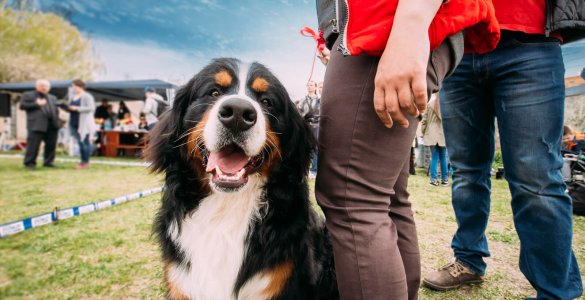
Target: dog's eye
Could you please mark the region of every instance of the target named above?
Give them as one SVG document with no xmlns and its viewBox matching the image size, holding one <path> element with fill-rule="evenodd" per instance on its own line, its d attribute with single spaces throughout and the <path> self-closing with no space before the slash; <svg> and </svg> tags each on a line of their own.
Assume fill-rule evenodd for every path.
<svg viewBox="0 0 585 300">
<path fill-rule="evenodd" d="M 210 96 L 215 98 L 221 96 L 221 92 L 219 90 L 215 89 L 214 89 L 209 93 L 209 97 Z"/>
<path fill-rule="evenodd" d="M 267 98 L 263 98 L 262 100 L 261 98 L 261 104 L 266 107 L 268 108 L 272 107 L 272 102 L 271 100 Z"/>
</svg>

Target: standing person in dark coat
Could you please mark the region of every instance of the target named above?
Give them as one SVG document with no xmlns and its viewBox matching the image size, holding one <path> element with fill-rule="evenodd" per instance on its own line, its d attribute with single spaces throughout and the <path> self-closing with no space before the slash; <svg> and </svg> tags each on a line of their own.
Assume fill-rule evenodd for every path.
<svg viewBox="0 0 585 300">
<path fill-rule="evenodd" d="M 299 110 L 301 114 L 309 123 L 312 129 L 315 138 L 317 141 L 319 129 L 319 125 L 320 103 L 321 103 L 320 94 L 317 93 L 318 89 L 318 84 L 314 81 L 309 81 L 307 84 L 307 94 L 304 98 L 300 100 L 300 108 Z M 317 163 L 318 147 L 313 154 L 309 175 L 312 179 L 316 177 L 317 169 Z"/>
<path fill-rule="evenodd" d="M 117 120 L 121 120 L 125 118 L 125 114 L 127 113 L 131 115 L 131 113 L 127 106 L 126 105 L 124 101 L 120 101 L 119 106 L 119 107 L 117 115 Z"/>
<path fill-rule="evenodd" d="M 39 150 L 41 141 L 45 142 L 44 151 L 44 160 L 43 165 L 46 167 L 54 167 L 55 150 L 57 142 L 59 126 L 59 122 L 56 96 L 49 94 L 50 88 L 50 82 L 46 80 L 38 80 L 36 83 L 36 90 L 23 93 L 20 103 L 20 109 L 25 110 L 27 114 L 27 144 L 24 161 L 24 165 L 29 169 L 34 169 L 36 166 L 36 160 Z"/>
<path fill-rule="evenodd" d="M 102 100 L 101 105 L 97 107 L 96 108 L 94 115 L 94 118 L 97 119 L 101 119 L 105 121 L 105 120 L 109 118 L 109 114 L 108 110 L 109 102 L 107 99 L 103 99 L 105 100 Z"/>
</svg>

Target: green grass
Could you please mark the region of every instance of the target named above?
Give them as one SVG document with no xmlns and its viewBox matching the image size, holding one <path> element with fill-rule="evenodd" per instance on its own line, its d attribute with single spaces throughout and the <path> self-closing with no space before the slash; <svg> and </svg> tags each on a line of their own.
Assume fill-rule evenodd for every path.
<svg viewBox="0 0 585 300">
<path fill-rule="evenodd" d="M 124 298 L 159 299 L 163 297 L 161 265 L 157 246 L 151 234 L 152 219 L 159 205 L 158 194 L 101 211 L 62 221 L 57 225 L 49 225 L 34 229 L 0 240 L 0 299 L 117 299 Z M 63 168 L 55 170 L 40 169 L 32 172 L 20 168 L 20 160 L 0 159 L 0 222 L 51 210 L 53 206 L 69 206 L 122 195 L 159 185 L 159 177 L 148 174 L 144 168 L 94 165 L 89 172 L 73 170 L 71 164 L 64 164 Z M 512 224 L 509 193 L 505 181 L 494 180 L 491 218 L 487 231 L 492 257 L 487 260 L 489 266 L 486 281 L 482 286 L 473 286 L 450 292 L 436 292 L 421 288 L 420 299 L 520 299 L 535 294 L 517 267 L 519 243 Z M 450 241 L 456 226 L 450 202 L 450 188 L 429 186 L 426 176 L 412 176 L 410 183 L 411 198 L 415 210 L 422 256 L 422 271 L 423 275 L 452 260 Z M 581 267 L 585 266 L 585 218 L 576 217 L 574 221 L 574 247 Z"/>
<path fill-rule="evenodd" d="M 14 159 L 0 158 L 0 184 L 4 187 L 0 189 L 0 224 L 38 214 L 51 211 L 56 207 L 63 208 L 95 201 L 102 200 L 137 192 L 143 189 L 157 187 L 161 185 L 159 178 L 148 174 L 142 167 L 130 167 L 93 164 L 89 170 L 78 171 L 74 169 L 75 163 L 56 163 L 57 168 L 51 169 L 40 167 L 33 171 L 27 170 L 22 167 L 20 159 Z"/>
<path fill-rule="evenodd" d="M 157 248 L 151 236 L 151 225 L 153 216 L 158 206 L 158 194 L 100 211 L 37 228 L 0 240 L 0 299 L 67 299 L 90 298 L 161 298 L 164 294 L 160 284 L 161 270 Z M 31 172 L 22 168 L 18 159 L 0 159 L 0 218 L 1 222 L 49 211 L 55 206 L 65 207 L 128 194 L 160 185 L 160 177 L 148 174 L 145 168 L 95 165 L 88 171 L 73 170 L 73 164 L 60 164 L 60 168 L 54 170 L 41 168 Z"/>
</svg>

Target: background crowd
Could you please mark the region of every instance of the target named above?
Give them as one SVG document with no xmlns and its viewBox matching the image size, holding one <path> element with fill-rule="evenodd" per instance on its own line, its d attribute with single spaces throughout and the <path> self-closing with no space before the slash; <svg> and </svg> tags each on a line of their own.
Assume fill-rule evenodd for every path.
<svg viewBox="0 0 585 300">
<path fill-rule="evenodd" d="M 138 122 L 134 122 L 132 113 L 123 100 L 119 102 L 118 111 L 114 112 L 113 106 L 106 100 L 102 101 L 98 107 L 91 93 L 87 91 L 85 82 L 79 79 L 73 80 L 68 97 L 64 102 L 58 102 L 57 98 L 50 93 L 51 86 L 48 80 L 41 79 L 36 81 L 35 90 L 23 93 L 19 108 L 27 112 L 27 145 L 23 163 L 25 167 L 32 170 L 36 168 L 36 161 L 41 143 L 44 142 L 44 150 L 43 167 L 55 168 L 54 159 L 59 137 L 61 137 L 61 144 L 67 145 L 67 139 L 72 138 L 74 147 L 72 152 L 79 153 L 80 162 L 75 169 L 88 169 L 90 157 L 99 149 L 100 137 L 104 130 L 147 131 L 151 130 L 157 124 L 160 115 L 169 108 L 168 102 L 151 87 L 145 87 L 145 102 L 138 116 Z M 61 119 L 59 110 L 63 111 L 69 116 Z"/>
</svg>

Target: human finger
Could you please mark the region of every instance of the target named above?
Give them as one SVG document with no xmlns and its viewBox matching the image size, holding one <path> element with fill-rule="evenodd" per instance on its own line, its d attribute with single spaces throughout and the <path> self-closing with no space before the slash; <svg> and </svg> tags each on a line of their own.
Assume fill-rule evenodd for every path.
<svg viewBox="0 0 585 300">
<path fill-rule="evenodd" d="M 393 122 L 388 113 L 386 109 L 385 98 L 385 92 L 382 88 L 378 87 L 375 87 L 374 93 L 374 97 L 373 101 L 374 105 L 374 109 L 379 118 L 386 127 L 391 128 L 393 124 Z"/>
<path fill-rule="evenodd" d="M 426 77 L 423 75 L 413 78 L 411 86 L 415 104 L 421 114 L 426 110 L 428 100 L 427 89 Z"/>
<path fill-rule="evenodd" d="M 409 124 L 408 120 L 403 113 L 400 107 L 398 100 L 398 96 L 395 90 L 389 90 L 391 91 L 385 90 L 385 102 L 386 110 L 393 123 L 399 124 L 401 127 L 407 128 Z"/>
<path fill-rule="evenodd" d="M 402 112 L 405 112 L 415 117 L 419 115 L 419 112 L 414 102 L 413 94 L 411 90 L 410 85 L 406 86 L 408 87 L 403 87 L 399 90 L 397 94 L 398 96 L 398 102 Z"/>
</svg>

